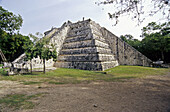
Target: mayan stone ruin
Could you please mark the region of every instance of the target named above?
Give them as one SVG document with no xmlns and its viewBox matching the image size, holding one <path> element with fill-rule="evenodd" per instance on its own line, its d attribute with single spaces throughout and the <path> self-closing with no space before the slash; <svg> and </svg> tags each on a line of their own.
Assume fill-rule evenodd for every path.
<svg viewBox="0 0 170 112">
<path fill-rule="evenodd" d="M 100 25 L 89 19 L 87 20 L 79 21 L 75 23 L 71 23 L 70 21 L 66 22 L 59 28 L 53 28 L 50 30 L 45 32 L 45 37 L 43 38 L 49 38 L 50 40 L 50 44 L 51 44 L 55 45 L 58 57 L 56 62 L 52 62 L 54 61 L 52 59 L 47 61 L 46 62 L 47 67 L 53 66 L 61 68 L 70 68 L 88 70 L 95 70 L 100 71 L 115 67 L 115 66 L 122 65 L 130 65 L 149 66 L 151 62 L 151 60 L 146 57 L 128 44 L 116 36 L 105 28 L 100 26 Z M 33 67 L 35 68 L 39 68 L 43 66 L 41 61 L 42 60 L 34 58 L 32 62 L 33 62 Z M 15 63 L 20 62 L 21 63 L 24 56 L 24 55 L 14 61 L 17 62 Z"/>
<path fill-rule="evenodd" d="M 74 23 L 69 22 L 65 23 L 59 28 L 53 28 L 49 31 L 45 32 L 45 36 L 46 38 L 50 38 L 50 43 L 54 44 L 57 49 L 58 57 L 58 61 L 54 63 L 54 66 L 59 67 L 67 68 L 71 68 L 87 70 L 105 70 L 120 65 L 136 65 L 149 66 L 151 60 L 150 60 L 135 49 L 109 31 L 105 28 L 101 27 L 100 25 L 89 19 L 87 20 L 81 21 Z"/>
</svg>

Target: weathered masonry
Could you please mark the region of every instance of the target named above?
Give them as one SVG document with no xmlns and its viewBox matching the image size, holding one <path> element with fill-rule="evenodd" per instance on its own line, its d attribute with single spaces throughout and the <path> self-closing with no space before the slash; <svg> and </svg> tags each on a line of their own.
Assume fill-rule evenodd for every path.
<svg viewBox="0 0 170 112">
<path fill-rule="evenodd" d="M 75 23 L 68 22 L 63 24 L 60 28 L 53 28 L 45 33 L 45 38 L 50 38 L 50 43 L 54 45 L 55 45 L 58 55 L 58 61 L 53 64 L 57 67 L 70 68 L 89 70 L 103 70 L 111 68 L 120 65 L 132 65 L 149 66 L 151 62 L 151 60 L 146 57 L 128 44 L 116 36 L 105 28 L 101 27 L 100 25 L 89 19 L 89 20 L 80 21 Z"/>
</svg>

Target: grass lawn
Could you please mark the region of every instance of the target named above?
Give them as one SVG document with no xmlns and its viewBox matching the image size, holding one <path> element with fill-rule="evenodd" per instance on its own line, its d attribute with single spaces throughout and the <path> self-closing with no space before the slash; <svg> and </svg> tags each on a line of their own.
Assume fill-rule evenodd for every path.
<svg viewBox="0 0 170 112">
<path fill-rule="evenodd" d="M 4 76 L 2 71 L 4 70 L 0 69 L 0 80 L 5 80 L 18 81 L 26 85 L 35 84 L 47 83 L 52 84 L 71 84 L 84 83 L 88 83 L 92 81 L 123 81 L 123 79 L 136 78 L 144 77 L 148 75 L 163 75 L 170 71 L 170 69 L 160 68 L 156 68 L 137 66 L 118 66 L 114 68 L 113 68 L 103 71 L 92 71 L 73 69 L 61 68 L 55 69 L 57 70 L 50 71 L 45 74 L 44 74 L 41 72 L 33 72 L 33 74 L 18 75 L 12 76 Z"/>
</svg>

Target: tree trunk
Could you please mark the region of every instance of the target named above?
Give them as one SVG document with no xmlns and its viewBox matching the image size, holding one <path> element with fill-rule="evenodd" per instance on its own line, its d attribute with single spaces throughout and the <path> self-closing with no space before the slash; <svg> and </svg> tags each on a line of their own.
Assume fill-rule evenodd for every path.
<svg viewBox="0 0 170 112">
<path fill-rule="evenodd" d="M 164 60 L 164 55 L 163 51 L 161 51 L 161 56 L 163 62 Z"/>
<path fill-rule="evenodd" d="M 30 65 L 31 73 L 32 75 L 32 60 L 30 60 Z"/>
<path fill-rule="evenodd" d="M 45 59 L 43 59 L 43 66 L 44 64 L 43 72 L 45 75 Z"/>
</svg>

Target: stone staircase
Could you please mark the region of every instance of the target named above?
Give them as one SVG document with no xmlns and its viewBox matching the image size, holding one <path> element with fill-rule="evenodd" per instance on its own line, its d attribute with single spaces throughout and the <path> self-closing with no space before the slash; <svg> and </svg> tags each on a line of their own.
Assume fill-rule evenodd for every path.
<svg viewBox="0 0 170 112">
<path fill-rule="evenodd" d="M 100 32 L 100 31 L 101 30 L 94 26 L 98 24 L 91 23 L 93 22 L 90 20 L 85 20 L 87 21 L 83 21 L 71 24 L 68 33 L 61 50 L 60 51 L 58 56 L 58 60 L 55 64 L 56 67 L 72 68 L 76 69 L 93 70 L 103 70 L 117 66 L 118 64 L 117 60 L 114 57 L 111 50 Z"/>
</svg>

